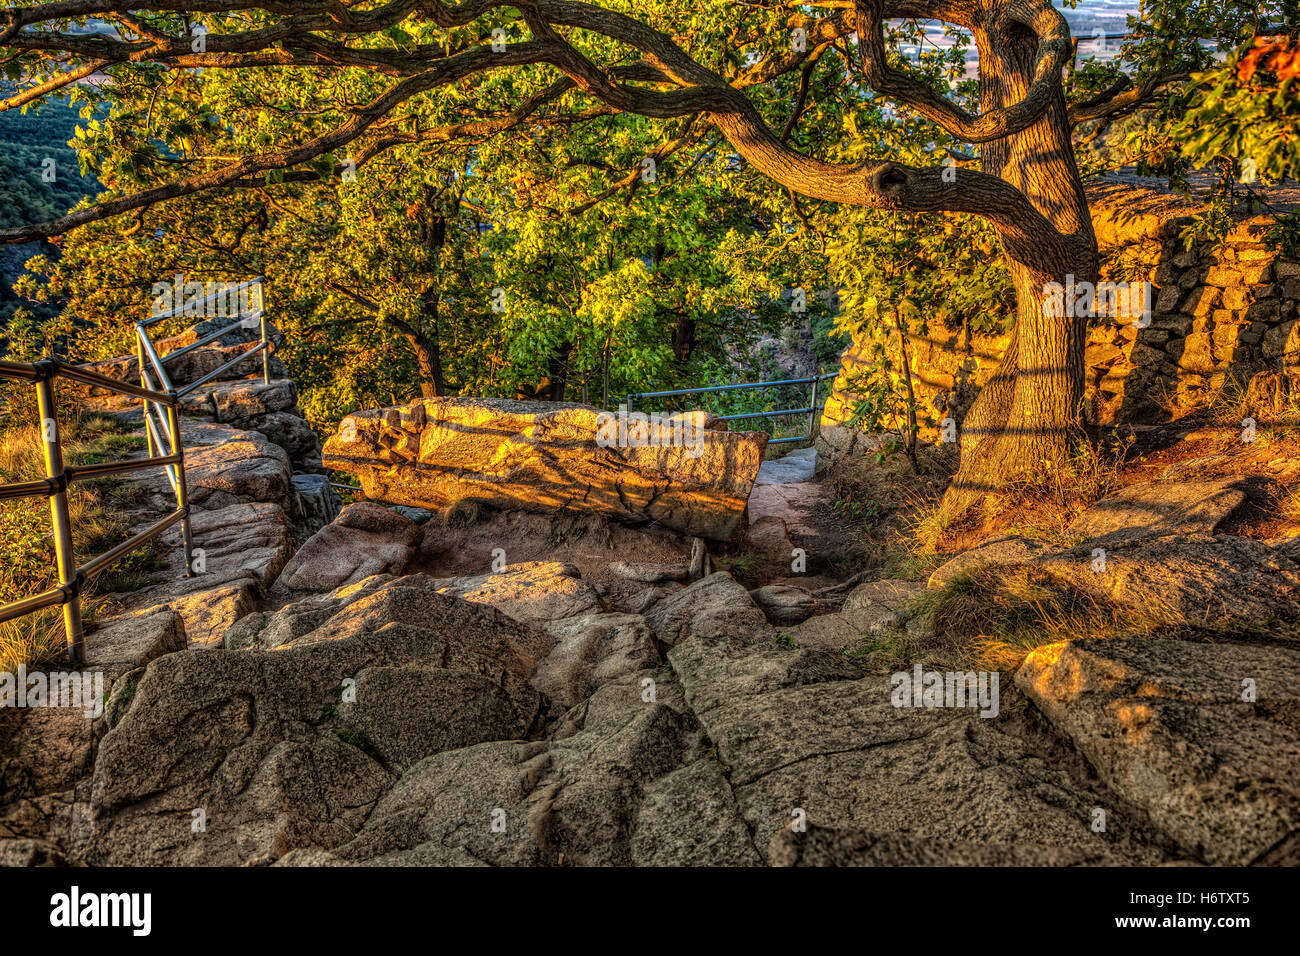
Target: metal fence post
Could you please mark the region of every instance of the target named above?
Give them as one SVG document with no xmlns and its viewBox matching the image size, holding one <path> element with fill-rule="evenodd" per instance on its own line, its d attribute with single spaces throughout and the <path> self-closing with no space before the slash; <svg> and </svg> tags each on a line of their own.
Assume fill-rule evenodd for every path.
<svg viewBox="0 0 1300 956">
<path fill-rule="evenodd" d="M 261 333 L 263 372 L 264 383 L 270 383 L 269 362 L 270 354 L 265 311 L 263 310 L 261 316 Z"/>
<path fill-rule="evenodd" d="M 36 383 L 40 424 L 46 476 L 57 481 L 56 491 L 49 497 L 58 572 L 61 584 L 68 592 L 62 605 L 64 626 L 68 647 L 68 658 L 71 666 L 79 667 L 84 659 L 83 623 L 81 617 L 79 585 L 72 543 L 66 480 L 62 455 L 52 376 L 53 369 L 47 367 L 45 375 Z"/>
<path fill-rule="evenodd" d="M 260 278 L 256 280 L 257 300 L 257 306 L 260 316 L 261 345 L 264 383 L 270 383 L 270 378 L 269 362 L 270 356 L 269 341 L 264 292 Z"/>
<path fill-rule="evenodd" d="M 186 576 L 193 577 L 193 545 L 183 453 L 177 395 L 174 389 L 168 393 L 171 399 L 167 412 L 170 435 L 170 451 L 172 455 L 181 455 L 181 460 L 174 466 L 176 478 L 175 487 L 177 502 L 177 509 L 182 512 L 181 526 Z"/>
<path fill-rule="evenodd" d="M 143 339 L 144 333 L 142 328 L 137 325 L 137 332 L 136 349 L 140 384 L 143 389 L 148 387 L 145 367 L 146 357 Z M 155 447 L 151 431 L 148 426 L 149 408 L 149 399 L 141 398 L 142 416 L 144 420 L 144 429 L 149 457 L 155 457 L 161 453 L 161 449 Z"/>
<path fill-rule="evenodd" d="M 817 405 L 817 400 L 819 380 L 815 376 L 812 381 L 811 399 L 810 404 L 811 407 L 809 425 L 809 440 L 813 439 L 817 433 L 818 418 Z"/>
</svg>

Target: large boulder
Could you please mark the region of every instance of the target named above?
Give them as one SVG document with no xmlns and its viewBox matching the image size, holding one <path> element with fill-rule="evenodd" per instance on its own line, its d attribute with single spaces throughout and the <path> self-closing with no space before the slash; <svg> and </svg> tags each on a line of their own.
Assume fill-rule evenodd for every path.
<svg viewBox="0 0 1300 956">
<path fill-rule="evenodd" d="M 442 593 L 455 595 L 471 602 L 490 605 L 518 621 L 535 624 L 572 618 L 600 612 L 602 608 L 600 599 L 594 589 L 582 580 L 576 567 L 568 563 L 537 561 L 502 566 L 501 570 L 481 575 L 434 580 L 432 585 Z"/>
<path fill-rule="evenodd" d="M 919 838 L 977 844 L 1034 846 L 1072 858 L 1111 862 L 1149 862 L 1162 858 L 1145 846 L 1141 834 L 1088 778 L 1086 764 L 1045 756 L 1045 743 L 1026 737 L 1005 703 L 995 717 L 980 717 L 975 708 L 896 706 L 890 677 L 865 674 L 862 663 L 839 653 L 785 647 L 772 641 L 697 637 L 676 646 L 667 654 L 692 710 L 727 771 L 729 785 L 759 852 L 774 862 L 790 862 L 779 836 L 797 824 L 828 829 L 911 834 Z M 1105 833 L 1092 831 L 1093 809 L 1106 808 L 1110 822 Z"/>
<path fill-rule="evenodd" d="M 321 592 L 356 583 L 375 574 L 402 573 L 415 553 L 421 533 L 418 525 L 394 511 L 369 502 L 358 502 L 343 508 L 337 518 L 310 538 L 286 564 L 277 583 L 280 589 Z"/>
<path fill-rule="evenodd" d="M 1159 480 L 1128 485 L 1112 497 L 1093 503 L 1069 525 L 1068 532 L 1091 540 L 1118 533 L 1128 536 L 1140 534 L 1211 533 L 1246 500 L 1246 493 L 1240 487 L 1240 479 L 1235 477 L 1204 480 Z"/>
<path fill-rule="evenodd" d="M 1300 654 L 1290 648 L 1143 638 L 1079 640 L 1040 647 L 1029 655 L 1015 680 L 1053 724 L 1075 743 L 1110 789 L 1148 814 L 1152 823 L 1188 852 L 1211 865 L 1244 865 L 1260 860 L 1288 838 L 1294 843 L 1300 830 Z"/>
<path fill-rule="evenodd" d="M 760 433 L 732 433 L 702 412 L 692 413 L 623 440 L 595 408 L 579 405 L 470 398 L 439 398 L 349 415 L 325 445 L 325 466 L 357 475 L 368 497 L 443 511 L 463 502 L 530 511 L 573 511 L 603 514 L 630 523 L 654 522 L 669 528 L 718 540 L 731 540 L 742 528 L 745 508 L 763 456 L 767 438 Z"/>
<path fill-rule="evenodd" d="M 491 610 L 438 594 L 406 578 L 340 598 L 319 626 L 269 651 L 190 650 L 167 654 L 149 664 L 98 751 L 91 792 L 93 830 L 86 861 L 100 865 L 248 864 L 272 862 L 295 847 L 332 847 L 347 841 L 363 824 L 402 771 L 443 750 L 535 734 L 548 705 L 526 680 L 551 640 Z"/>
<path fill-rule="evenodd" d="M 605 687 L 576 712 L 568 734 L 541 741 L 497 741 L 435 754 L 406 770 L 370 814 L 356 838 L 327 852 L 302 850 L 285 857 L 283 865 L 614 865 L 721 864 L 754 862 L 756 855 L 725 778 L 715 764 L 678 777 L 674 774 L 689 753 L 694 728 L 688 717 L 666 703 L 644 701 L 635 680 Z"/>
<path fill-rule="evenodd" d="M 747 591 L 726 572 L 717 572 L 661 600 L 647 612 L 646 618 L 657 639 L 665 645 L 672 646 L 694 636 L 712 637 L 723 635 L 742 637 L 767 632 L 769 628 L 766 616 Z"/>
</svg>

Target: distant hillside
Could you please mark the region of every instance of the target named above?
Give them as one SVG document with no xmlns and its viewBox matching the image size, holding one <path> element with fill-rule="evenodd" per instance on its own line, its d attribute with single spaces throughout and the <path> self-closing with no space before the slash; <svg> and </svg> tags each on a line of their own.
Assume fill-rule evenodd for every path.
<svg viewBox="0 0 1300 956">
<path fill-rule="evenodd" d="M 67 145 L 80 118 L 79 111 L 62 100 L 54 100 L 24 114 L 16 110 L 0 113 L 0 228 L 47 220 L 65 213 L 85 196 L 96 193 L 100 186 L 92 176 L 84 178 L 79 174 L 76 153 Z M 50 308 L 18 299 L 12 292 L 12 284 L 24 271 L 24 263 L 37 253 L 57 251 L 47 243 L 31 243 L 15 246 L 0 246 L 0 340 L 16 308 L 23 305 L 38 315 L 50 314 Z M 53 182 L 46 182 L 46 169 L 53 169 Z"/>
</svg>

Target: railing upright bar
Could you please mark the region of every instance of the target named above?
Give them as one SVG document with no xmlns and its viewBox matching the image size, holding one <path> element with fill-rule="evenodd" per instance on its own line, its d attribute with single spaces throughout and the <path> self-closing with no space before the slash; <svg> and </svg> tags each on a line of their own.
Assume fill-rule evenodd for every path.
<svg viewBox="0 0 1300 956">
<path fill-rule="evenodd" d="M 152 436 L 152 441 L 160 451 L 167 446 L 163 443 L 160 433 L 160 427 L 156 426 L 152 411 L 148 411 L 145 416 L 146 432 Z M 176 469 L 169 466 L 164 466 L 164 471 L 170 485 L 175 493 L 177 486 Z"/>
<path fill-rule="evenodd" d="M 47 476 L 59 483 L 58 487 L 50 499 L 50 505 L 57 565 L 61 586 L 69 591 L 69 597 L 63 604 L 63 618 L 70 666 L 79 667 L 84 657 L 84 642 L 77 568 L 72 544 L 71 525 L 52 376 L 45 376 L 37 384 L 38 413 L 43 442 L 44 460 Z"/>
<path fill-rule="evenodd" d="M 815 377 L 812 383 L 810 407 L 809 428 L 809 437 L 812 438 L 817 434 L 818 419 L 817 408 L 817 397 L 819 380 Z"/>
<path fill-rule="evenodd" d="M 270 383 L 270 368 L 269 364 L 270 356 L 270 345 L 268 335 L 268 330 L 265 309 L 260 310 L 260 324 L 264 383 Z M 261 293 L 259 286 L 259 301 L 260 303 Z"/>
<path fill-rule="evenodd" d="M 162 391 L 170 392 L 172 385 L 163 365 L 163 361 L 156 351 L 152 343 L 142 328 L 138 328 L 141 343 L 150 361 L 158 376 Z"/>
<path fill-rule="evenodd" d="M 137 326 L 137 337 L 136 348 L 138 369 L 141 387 L 148 390 L 150 385 L 145 364 L 146 360 L 143 343 L 146 337 L 142 327 Z M 147 447 L 150 458 L 157 457 L 162 450 L 155 447 L 150 429 L 145 428 Z M 149 414 L 149 399 L 141 398 L 142 419 L 147 421 Z"/>
<path fill-rule="evenodd" d="M 174 485 L 177 502 L 177 510 L 181 516 L 184 557 L 187 577 L 194 577 L 193 560 L 193 542 L 189 510 L 186 479 L 182 462 L 175 470 L 176 478 Z M 181 429 L 177 405 L 173 403 L 168 409 L 172 454 L 183 459 Z"/>
</svg>

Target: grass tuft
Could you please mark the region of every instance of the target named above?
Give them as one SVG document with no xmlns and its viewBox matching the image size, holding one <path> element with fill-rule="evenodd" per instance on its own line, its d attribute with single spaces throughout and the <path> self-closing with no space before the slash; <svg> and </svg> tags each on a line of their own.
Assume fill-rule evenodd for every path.
<svg viewBox="0 0 1300 956">
<path fill-rule="evenodd" d="M 0 569 L 0 603 L 7 603 L 45 591 L 58 583 L 48 501 L 41 497 L 0 502 L 0 551 L 5 557 Z M 68 494 L 75 555 L 81 564 L 129 537 L 129 521 L 124 508 L 124 486 L 120 480 L 111 477 L 75 484 Z M 143 439 L 109 416 L 91 413 L 68 416 L 61 426 L 65 463 L 72 465 L 120 460 L 143 447 Z M 61 609 L 55 608 L 0 624 L 0 671 L 14 671 L 20 664 L 53 662 L 63 655 L 66 646 Z M 33 423 L 0 431 L 0 484 L 42 478 L 44 469 L 39 430 Z M 148 546 L 131 553 L 93 582 L 93 592 L 101 594 L 135 589 L 148 582 L 148 574 L 161 565 L 156 549 Z M 89 614 L 87 602 L 83 601 L 83 612 Z"/>
</svg>

